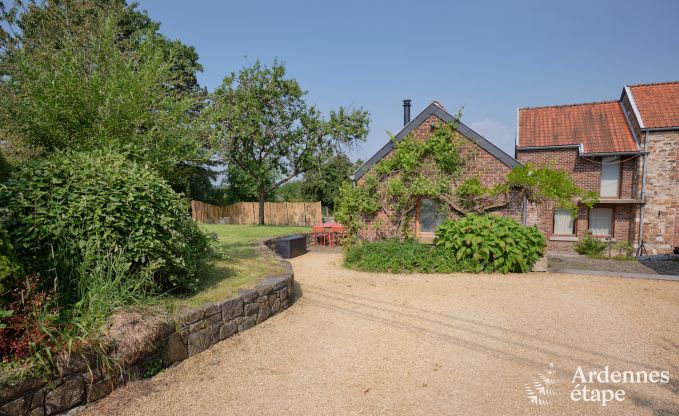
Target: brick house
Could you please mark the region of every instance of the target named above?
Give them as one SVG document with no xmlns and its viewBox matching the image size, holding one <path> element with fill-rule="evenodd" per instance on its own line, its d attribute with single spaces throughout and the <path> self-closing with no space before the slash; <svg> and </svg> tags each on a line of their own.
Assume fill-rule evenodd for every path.
<svg viewBox="0 0 679 416">
<path fill-rule="evenodd" d="M 516 159 L 523 163 L 529 162 L 539 166 L 550 166 L 568 170 L 580 187 L 597 192 L 600 196 L 600 203 L 590 209 L 580 205 L 576 219 L 566 211 L 560 210 L 549 204 L 527 207 L 526 223 L 536 225 L 548 237 L 550 250 L 570 250 L 573 241 L 589 233 L 598 237 L 631 242 L 636 246 L 643 239 L 649 253 L 664 253 L 679 245 L 679 88 L 679 82 L 624 86 L 619 100 L 580 104 L 527 108 L 519 108 L 517 118 Z"/>
<path fill-rule="evenodd" d="M 411 134 L 416 140 L 426 140 L 439 123 L 457 124 L 457 132 L 468 141 L 471 146 L 475 146 L 475 157 L 473 165 L 466 168 L 462 177 L 478 177 L 483 186 L 490 187 L 505 182 L 506 176 L 513 167 L 520 165 L 518 161 L 500 149 L 450 114 L 440 103 L 433 101 L 418 115 L 410 121 L 410 100 L 404 100 L 404 127 L 394 138 L 396 143 Z M 413 218 L 408 225 L 412 234 L 422 241 L 427 242 L 433 240 L 435 227 L 448 217 L 458 217 L 462 214 L 444 208 L 439 201 L 423 198 L 416 206 Z M 362 238 L 371 239 L 394 236 L 397 231 L 383 210 L 375 216 L 365 220 L 367 225 L 362 232 Z M 353 180 L 360 185 L 364 179 L 364 175 L 381 160 L 389 157 L 395 143 L 391 140 L 354 173 Z M 510 194 L 504 206 L 494 209 L 497 213 L 510 216 L 518 220 L 521 219 L 523 202 L 521 197 L 516 194 Z"/>
</svg>

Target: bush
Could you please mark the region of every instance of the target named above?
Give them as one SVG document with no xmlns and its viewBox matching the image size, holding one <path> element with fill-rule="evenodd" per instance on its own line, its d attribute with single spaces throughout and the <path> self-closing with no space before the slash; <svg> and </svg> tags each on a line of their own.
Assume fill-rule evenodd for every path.
<svg viewBox="0 0 679 416">
<path fill-rule="evenodd" d="M 447 252 L 432 245 L 427 245 L 411 240 L 388 239 L 374 242 L 361 241 L 347 248 L 345 258 L 345 265 L 350 268 L 363 271 L 376 272 L 386 272 L 397 273 L 401 272 L 446 273 L 473 270 L 466 262 L 459 262 Z"/>
<path fill-rule="evenodd" d="M 634 251 L 633 245 L 628 241 L 621 241 L 614 244 L 612 248 L 615 251 L 617 251 L 617 257 L 624 258 L 631 258 Z"/>
<path fill-rule="evenodd" d="M 525 227 L 509 217 L 493 215 L 477 215 L 471 214 L 457 220 L 449 220 L 439 225 L 436 231 L 435 246 L 454 256 L 457 261 L 472 264 L 475 272 L 527 272 L 531 270 L 532 266 L 544 253 L 545 244 L 544 237 L 535 227 Z"/>
<path fill-rule="evenodd" d="M 17 278 L 21 268 L 15 259 L 13 247 L 9 239 L 9 235 L 3 227 L 2 223 L 0 223 L 0 296 L 10 288 L 12 287 L 14 279 Z M 0 299 L 0 306 L 2 306 L 2 302 Z"/>
<path fill-rule="evenodd" d="M 593 258 L 602 258 L 607 247 L 607 243 L 606 242 L 593 237 L 590 235 L 586 235 L 574 244 L 573 247 L 576 253 L 587 256 Z"/>
<path fill-rule="evenodd" d="M 119 154 L 95 151 L 56 155 L 48 159 L 31 162 L 15 171 L 6 184 L 0 186 L 0 205 L 7 205 L 10 213 L 7 223 L 7 228 L 17 251 L 29 271 L 43 273 L 58 278 L 60 295 L 75 295 L 78 280 L 86 271 L 81 268 L 84 263 L 97 267 L 97 257 L 103 261 L 111 254 L 122 255 L 130 273 L 150 273 L 158 290 L 177 291 L 190 290 L 196 287 L 196 274 L 206 261 L 208 253 L 208 240 L 189 216 L 187 203 L 177 194 L 154 171 L 129 161 Z"/>
</svg>

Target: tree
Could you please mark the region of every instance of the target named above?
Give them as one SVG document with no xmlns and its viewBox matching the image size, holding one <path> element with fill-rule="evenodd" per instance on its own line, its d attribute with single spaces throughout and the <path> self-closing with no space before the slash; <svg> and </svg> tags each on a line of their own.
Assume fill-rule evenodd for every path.
<svg viewBox="0 0 679 416">
<path fill-rule="evenodd" d="M 120 0 L 64 0 L 56 2 L 18 2 L 10 9 L 2 8 L 0 46 L 0 136 L 7 141 L 8 156 L 19 161 L 48 155 L 57 151 L 74 150 L 112 149 L 155 168 L 177 188 L 182 182 L 175 168 L 180 165 L 198 165 L 207 160 L 192 122 L 201 107 L 202 94 L 194 75 L 201 69 L 194 49 L 175 41 L 169 41 L 157 32 L 159 25 L 142 12 Z M 178 171 L 189 173 L 190 168 Z"/>
<path fill-rule="evenodd" d="M 342 154 L 357 142 L 365 140 L 368 132 L 369 116 L 363 109 L 347 110 L 341 107 L 331 112 L 326 120 L 314 106 L 307 105 L 304 98 L 306 94 L 295 79 L 286 79 L 284 65 L 276 60 L 270 68 L 258 62 L 226 77 L 221 86 L 210 95 L 209 103 L 204 114 L 209 128 L 214 151 L 229 165 L 235 165 L 256 184 L 259 204 L 259 223 L 264 224 L 264 202 L 269 194 L 283 184 L 317 166 L 319 162 L 335 154 Z"/>
<path fill-rule="evenodd" d="M 226 203 L 230 204 L 243 201 L 252 202 L 258 200 L 257 183 L 250 175 L 244 172 L 236 165 L 229 165 L 226 170 L 226 175 L 223 182 Z M 264 178 L 267 184 L 273 183 L 273 178 Z"/>
<path fill-rule="evenodd" d="M 341 154 L 332 157 L 323 163 L 306 172 L 303 181 L 301 181 L 301 192 L 304 197 L 312 201 L 321 201 L 323 206 L 334 207 L 335 200 L 338 196 L 340 188 L 343 182 L 349 181 L 349 177 L 355 169 L 354 165 L 346 155 Z"/>
<path fill-rule="evenodd" d="M 303 192 L 302 190 L 303 184 L 303 180 L 294 180 L 286 183 L 282 185 L 277 189 L 275 197 L 276 201 L 295 202 L 304 202 L 308 201 L 311 202 Z"/>
</svg>

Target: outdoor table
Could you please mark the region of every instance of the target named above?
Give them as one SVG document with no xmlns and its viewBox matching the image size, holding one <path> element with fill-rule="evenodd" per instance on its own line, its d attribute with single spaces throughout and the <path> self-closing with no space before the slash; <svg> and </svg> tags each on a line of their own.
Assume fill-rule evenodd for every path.
<svg viewBox="0 0 679 416">
<path fill-rule="evenodd" d="M 319 224 L 312 226 L 313 236 L 315 245 L 320 235 L 323 239 L 323 245 L 328 245 L 329 240 L 329 246 L 333 249 L 336 237 L 341 236 L 345 233 L 345 227 L 341 224 L 334 222 Z"/>
</svg>

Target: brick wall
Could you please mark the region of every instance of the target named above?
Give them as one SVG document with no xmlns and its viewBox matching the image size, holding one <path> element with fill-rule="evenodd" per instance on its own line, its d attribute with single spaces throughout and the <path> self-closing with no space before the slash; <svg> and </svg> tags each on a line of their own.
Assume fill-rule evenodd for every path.
<svg viewBox="0 0 679 416">
<path fill-rule="evenodd" d="M 537 166 L 544 166 L 567 170 L 577 185 L 584 189 L 599 193 L 601 176 L 601 157 L 579 157 L 577 149 L 543 149 L 541 150 L 517 150 L 517 159 L 523 163 L 531 163 Z M 574 241 L 558 241 L 554 234 L 553 220 L 554 204 L 547 203 L 537 206 L 529 206 L 527 212 L 527 225 L 537 225 L 549 240 L 549 248 L 554 251 L 570 251 Z M 626 241 L 635 242 L 637 226 L 635 220 L 638 210 L 637 205 L 625 204 L 601 204 L 597 207 L 614 208 L 613 219 L 613 238 L 617 241 Z M 621 199 L 637 199 L 639 195 L 637 183 L 641 180 L 638 173 L 639 157 L 622 156 L 620 185 L 619 194 Z M 580 238 L 587 234 L 589 223 L 588 219 L 589 211 L 586 206 L 580 206 L 578 212 L 575 225 L 576 231 L 575 237 Z"/>
<path fill-rule="evenodd" d="M 485 187 L 491 187 L 506 181 L 506 175 L 512 170 L 489 153 L 469 141 L 469 146 L 460 153 L 474 158 L 472 163 L 468 163 L 462 175 L 462 179 L 477 176 Z M 362 232 L 361 237 L 370 240 L 380 238 L 385 238 L 394 236 L 398 234 L 397 226 L 390 221 L 383 210 L 373 217 L 365 218 L 366 226 Z M 522 200 L 517 194 L 511 193 L 507 206 L 492 211 L 499 214 L 511 216 L 520 222 L 522 213 Z M 432 132 L 431 126 L 444 122 L 433 114 L 410 133 L 416 140 L 426 140 Z M 413 234 L 417 236 L 419 208 L 417 206 L 415 214 L 408 225 Z M 453 218 L 461 216 L 455 212 L 450 212 L 449 217 Z M 363 183 L 365 176 L 358 180 L 359 185 Z M 389 159 L 391 153 L 384 157 Z"/>
</svg>

